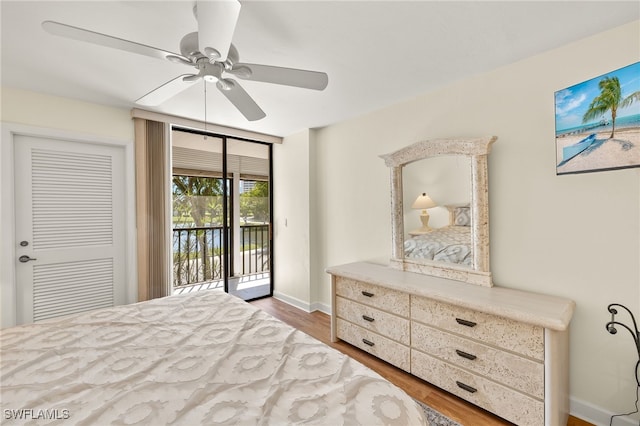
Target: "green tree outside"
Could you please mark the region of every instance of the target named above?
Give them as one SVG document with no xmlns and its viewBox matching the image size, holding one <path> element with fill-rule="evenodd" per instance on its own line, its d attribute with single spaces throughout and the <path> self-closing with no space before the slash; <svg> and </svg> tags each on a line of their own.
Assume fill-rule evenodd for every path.
<svg viewBox="0 0 640 426">
<path fill-rule="evenodd" d="M 174 226 L 187 228 L 196 227 L 203 227 L 207 225 L 218 226 L 222 225 L 223 217 L 223 180 L 218 178 L 175 175 L 173 179 L 173 186 L 172 190 L 174 218 Z M 193 271 L 196 276 L 201 276 L 206 281 L 215 278 L 218 268 L 214 267 L 216 261 L 213 252 L 208 248 L 206 231 L 199 229 L 196 233 L 197 245 L 201 248 L 200 252 L 196 247 L 191 247 L 179 258 L 174 254 L 175 269 L 177 274 L 182 275 L 187 269 L 182 265 L 193 261 L 188 253 L 201 253 L 202 261 L 200 268 Z M 189 279 L 194 282 L 198 279 Z M 186 242 L 191 245 L 191 241 Z"/>
<path fill-rule="evenodd" d="M 218 178 L 186 176 L 177 175 L 173 177 L 173 199 L 174 223 L 184 226 L 192 221 L 194 227 L 199 227 L 204 226 L 208 223 L 218 225 L 222 225 L 223 193 L 222 179 Z"/>
<path fill-rule="evenodd" d="M 252 223 L 268 223 L 269 219 L 269 184 L 265 181 L 256 181 L 254 187 L 249 191 L 247 191 L 240 195 L 240 214 L 245 224 L 249 223 L 249 218 L 252 218 Z"/>
</svg>

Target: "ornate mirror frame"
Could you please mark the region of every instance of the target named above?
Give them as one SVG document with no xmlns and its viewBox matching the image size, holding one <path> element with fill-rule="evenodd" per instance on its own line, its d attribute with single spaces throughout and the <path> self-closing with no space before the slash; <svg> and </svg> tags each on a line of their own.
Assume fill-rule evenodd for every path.
<svg viewBox="0 0 640 426">
<path fill-rule="evenodd" d="M 491 146 L 498 138 L 492 135 L 491 137 L 464 139 L 435 139 L 418 142 L 391 153 L 380 156 L 390 168 L 391 176 L 392 242 L 392 255 L 390 266 L 397 269 L 461 281 L 473 284 L 489 287 L 493 286 L 490 268 L 489 247 L 488 176 L 487 159 Z M 471 239 L 473 260 L 471 268 L 457 265 L 425 260 L 420 261 L 404 258 L 404 222 L 402 170 L 407 164 L 433 157 L 445 155 L 459 155 L 471 157 Z"/>
</svg>

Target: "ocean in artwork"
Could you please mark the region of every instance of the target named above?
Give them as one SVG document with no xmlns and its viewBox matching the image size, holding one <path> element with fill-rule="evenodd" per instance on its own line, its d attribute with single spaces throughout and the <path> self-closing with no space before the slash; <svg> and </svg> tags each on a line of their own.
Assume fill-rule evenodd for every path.
<svg viewBox="0 0 640 426">
<path fill-rule="evenodd" d="M 598 132 L 607 130 L 610 132 L 612 128 L 612 123 L 610 119 L 603 119 L 596 123 L 584 124 L 579 126 L 563 129 L 556 129 L 556 137 L 561 137 L 564 135 L 587 133 L 591 130 Z M 615 121 L 616 129 L 631 128 L 635 127 L 640 128 L 640 114 L 630 115 L 623 117 L 618 117 Z"/>
</svg>

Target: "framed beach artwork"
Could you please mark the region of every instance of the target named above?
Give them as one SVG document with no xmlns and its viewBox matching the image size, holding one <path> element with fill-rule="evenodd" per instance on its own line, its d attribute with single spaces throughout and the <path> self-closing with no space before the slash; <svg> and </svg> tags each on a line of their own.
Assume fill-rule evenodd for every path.
<svg viewBox="0 0 640 426">
<path fill-rule="evenodd" d="M 636 167 L 640 167 L 640 61 L 633 64 L 555 92 L 556 170 L 557 175 L 600 171 Z"/>
</svg>

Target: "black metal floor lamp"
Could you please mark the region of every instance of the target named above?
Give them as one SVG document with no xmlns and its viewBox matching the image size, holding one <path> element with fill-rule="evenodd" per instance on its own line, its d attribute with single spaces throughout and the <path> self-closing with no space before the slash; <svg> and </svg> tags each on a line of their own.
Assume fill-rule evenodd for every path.
<svg viewBox="0 0 640 426">
<path fill-rule="evenodd" d="M 623 416 L 627 416 L 639 412 L 638 407 L 640 384 L 639 367 L 640 369 L 640 334 L 634 315 L 628 308 L 623 305 L 615 303 L 611 303 L 607 308 L 611 315 L 611 321 L 606 323 L 606 330 L 611 334 L 616 334 L 618 330 L 616 326 L 622 327 L 629 331 L 633 338 L 638 356 L 638 360 L 635 367 L 636 391 L 635 411 L 623 414 L 613 415 L 610 420 L 610 426 L 612 425 L 613 419 L 614 417 Z M 616 320 L 615 316 L 618 314 L 618 308 L 624 309 L 629 315 L 633 325 L 633 329 L 621 322 Z"/>
</svg>

